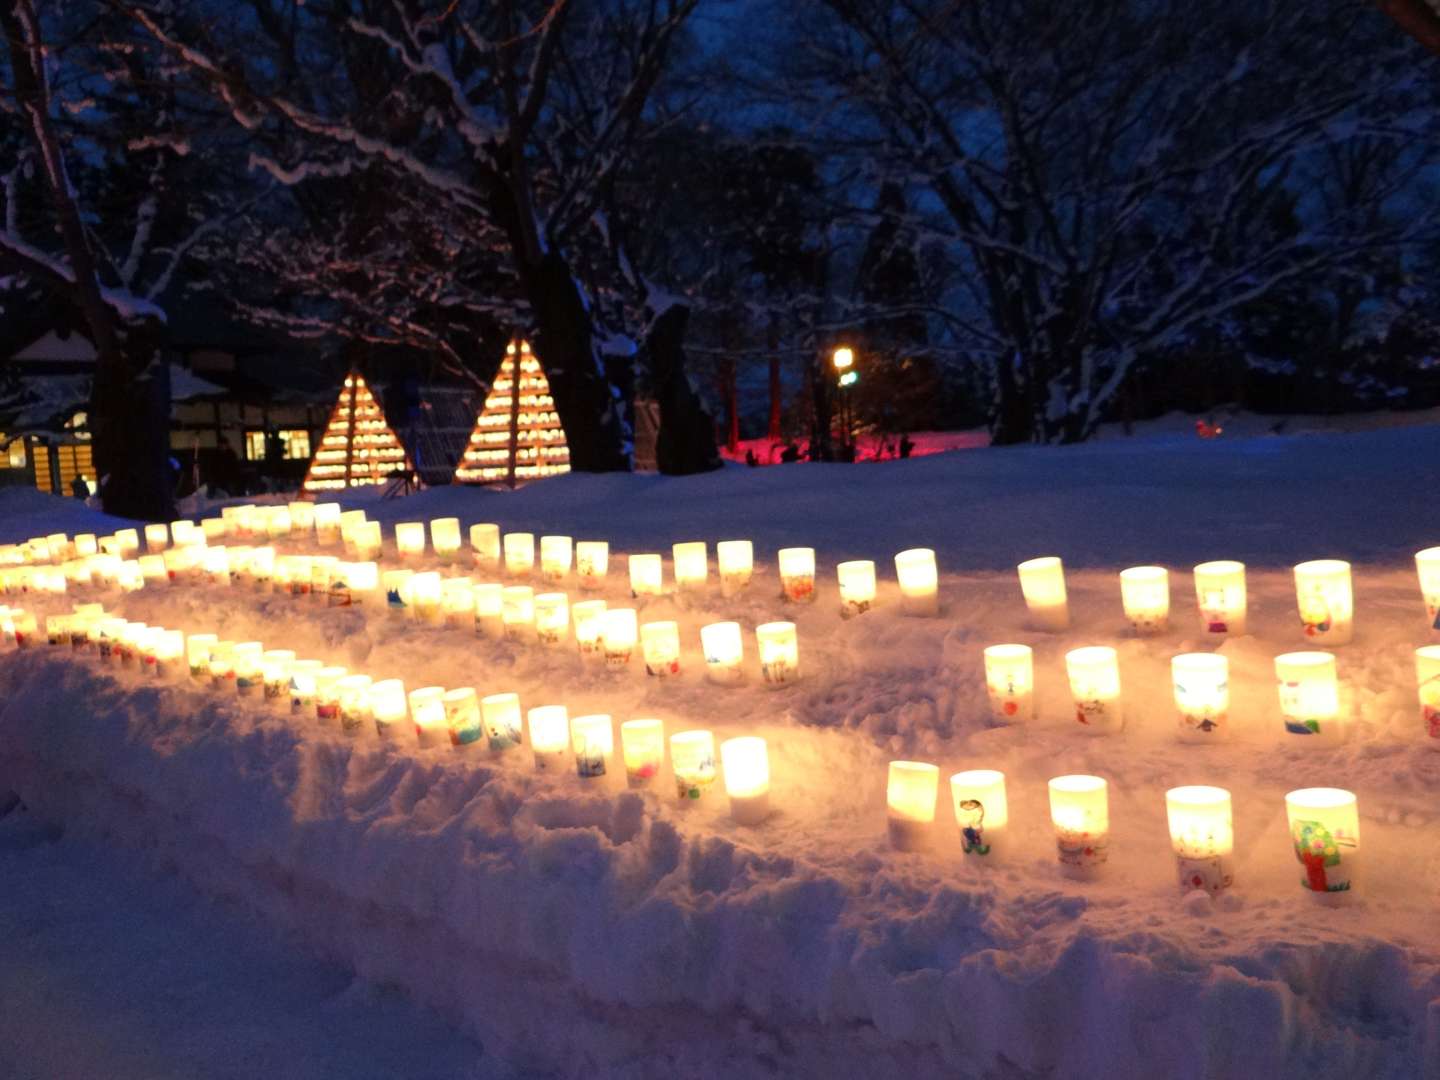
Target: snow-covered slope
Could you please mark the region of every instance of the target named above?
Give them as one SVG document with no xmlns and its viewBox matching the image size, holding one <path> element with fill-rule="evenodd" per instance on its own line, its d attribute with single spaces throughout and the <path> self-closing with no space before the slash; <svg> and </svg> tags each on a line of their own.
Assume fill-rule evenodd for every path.
<svg viewBox="0 0 1440 1080">
<path fill-rule="evenodd" d="M 157 687 L 45 650 L 0 659 L 0 786 L 20 790 L 37 815 L 140 852 L 210 890 L 238 899 L 374 981 L 404 986 L 510 1061 L 579 1076 L 921 1076 L 1410 1077 L 1440 1074 L 1440 949 L 1433 932 L 1440 758 L 1421 743 L 1410 650 L 1427 640 L 1410 555 L 1440 540 L 1440 523 L 1421 495 L 1433 487 L 1440 431 L 1412 430 L 1212 443 L 1163 439 L 1062 450 L 976 451 L 890 465 L 737 469 L 694 479 L 565 476 L 512 494 L 447 489 L 363 506 L 389 522 L 444 514 L 611 541 L 626 551 L 661 550 L 673 540 L 754 537 L 761 570 L 746 596 L 682 607 L 665 597 L 640 615 L 680 621 L 688 671 L 668 683 L 583 669 L 572 654 L 394 623 L 382 614 L 211 586 L 132 593 L 117 604 L 129 618 L 265 642 L 407 682 L 518 691 L 524 703 L 665 719 L 668 729 L 763 734 L 770 742 L 776 815 L 757 829 L 731 824 L 720 792 L 691 806 L 619 783 L 534 774 L 524 750 L 502 756 L 363 741 L 185 685 Z M 1357 636 L 1339 657 L 1355 738 L 1329 749 L 1283 735 L 1274 705 L 1273 655 L 1301 646 L 1288 563 L 1331 554 L 1356 560 Z M 896 854 L 884 844 L 885 761 L 902 757 L 1008 773 L 1013 851 L 997 866 L 965 866 L 943 791 L 934 854 Z M 1174 742 L 1168 657 L 1201 647 L 1186 566 L 1213 556 L 1251 561 L 1251 635 L 1222 645 L 1231 663 L 1233 740 L 1199 749 Z M 1286 828 L 1282 793 L 1307 784 L 1347 786 L 1360 795 L 1364 877 L 1348 908 L 1321 908 L 1302 892 Z M 1222 901 L 1176 893 L 1162 792 L 1179 783 L 1221 783 L 1235 795 L 1238 884 Z M 789 690 L 717 689 L 698 676 L 698 626 L 724 616 L 752 625 L 781 615 L 799 622 L 804 681 Z M 843 622 L 834 609 L 833 562 L 857 555 L 882 558 L 919 543 L 939 549 L 944 613 L 934 621 L 900 616 L 892 583 L 874 612 Z M 1076 884 L 1057 875 L 1044 781 L 1061 772 L 1097 772 L 1111 782 L 1112 860 L 1102 880 Z M 1082 643 L 1119 646 L 1129 724 L 1123 735 L 1087 739 L 1073 730 L 1062 653 Z M 979 649 L 1009 639 L 1035 645 L 1040 719 L 1028 727 L 989 727 Z M 1053 636 L 1027 630 L 1012 562 L 1044 552 L 1072 561 L 1073 629 Z M 1124 631 L 1114 571 L 1138 561 L 1173 565 L 1175 619 L 1167 636 L 1135 640 Z M 773 548 L 808 541 L 821 551 L 821 601 L 798 611 L 778 601 Z M 0 500 L 5 539 L 51 531 L 44 515 L 8 513 Z M 604 596 L 625 596 L 618 566 Z"/>
</svg>

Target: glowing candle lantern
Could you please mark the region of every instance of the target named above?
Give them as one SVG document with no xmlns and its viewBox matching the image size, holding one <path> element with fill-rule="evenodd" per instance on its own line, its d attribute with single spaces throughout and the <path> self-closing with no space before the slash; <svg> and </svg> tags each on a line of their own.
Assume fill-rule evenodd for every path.
<svg viewBox="0 0 1440 1080">
<path fill-rule="evenodd" d="M 934 550 L 918 548 L 900 552 L 895 557 L 897 576 L 903 599 L 904 612 L 909 615 L 925 617 L 938 615 L 938 573 Z"/>
<path fill-rule="evenodd" d="M 159 638 L 164 628 L 148 626 L 136 636 L 137 660 L 142 674 L 153 679 L 159 679 L 159 661 L 157 649 Z"/>
<path fill-rule="evenodd" d="M 71 621 L 71 645 L 78 650 L 88 650 L 95 641 L 99 622 L 105 616 L 103 605 L 96 603 L 76 604 Z M 1 618 L 5 609 L 0 609 Z"/>
<path fill-rule="evenodd" d="M 461 532 L 458 518 L 450 517 L 430 520 L 431 545 L 436 555 L 447 561 L 453 561 L 458 558 L 461 545 Z"/>
<path fill-rule="evenodd" d="M 841 603 L 840 612 L 842 618 L 850 618 L 869 610 L 873 606 L 876 595 L 876 579 L 875 562 L 868 560 L 857 560 L 839 563 L 836 568 Z"/>
<path fill-rule="evenodd" d="M 200 526 L 200 534 L 204 541 L 208 542 L 225 538 L 229 532 L 229 522 L 222 518 L 209 518 L 201 521 Z"/>
<path fill-rule="evenodd" d="M 170 523 L 169 530 L 173 546 L 177 547 L 184 546 L 196 542 L 194 538 L 197 533 L 203 538 L 203 531 L 193 522 L 188 519 L 178 519 Z"/>
<path fill-rule="evenodd" d="M 776 689 L 792 684 L 800 678 L 798 658 L 798 639 L 794 622 L 772 622 L 756 626 L 756 636 L 763 680 L 768 687 Z"/>
<path fill-rule="evenodd" d="M 503 534 L 504 561 L 507 572 L 514 577 L 529 577 L 533 571 L 535 560 L 535 538 L 533 533 L 516 532 Z"/>
<path fill-rule="evenodd" d="M 138 531 L 132 528 L 118 530 L 114 534 L 118 548 L 117 554 L 126 559 L 134 557 L 138 553 L 140 544 Z"/>
<path fill-rule="evenodd" d="M 502 619 L 506 638 L 517 641 L 529 641 L 534 639 L 535 632 L 534 617 L 534 589 L 529 586 L 506 586 L 502 592 Z"/>
<path fill-rule="evenodd" d="M 329 602 L 335 580 L 340 573 L 341 562 L 337 556 L 315 556 L 310 559 L 310 594 L 313 599 Z M 341 597 L 348 606 L 348 594 Z M 342 594 L 344 592 L 342 577 Z"/>
<path fill-rule="evenodd" d="M 1178 712 L 1178 732 L 1180 740 L 1190 742 L 1205 742 L 1225 736 L 1228 732 L 1229 686 L 1228 659 L 1223 655 L 1207 653 L 1191 653 L 1174 656 L 1171 663 L 1174 698 Z"/>
<path fill-rule="evenodd" d="M 735 622 L 718 622 L 701 627 L 701 641 L 706 663 L 707 678 L 713 683 L 724 686 L 733 686 L 743 682 L 743 642 L 740 625 Z"/>
<path fill-rule="evenodd" d="M 383 550 L 382 528 L 379 522 L 365 521 L 356 526 L 351 533 L 354 558 L 358 561 L 376 561 L 381 557 Z"/>
<path fill-rule="evenodd" d="M 719 744 L 726 791 L 730 799 L 731 817 L 738 824 L 752 826 L 761 824 L 769 813 L 770 774 L 766 741 L 761 737 L 745 736 L 726 740 Z"/>
<path fill-rule="evenodd" d="M 373 560 L 345 564 L 343 578 L 345 593 L 350 603 L 357 606 L 372 607 L 379 606 L 379 568 Z"/>
<path fill-rule="evenodd" d="M 169 546 L 169 531 L 167 525 L 163 523 L 155 523 L 144 526 L 145 543 L 147 552 L 159 554 Z"/>
<path fill-rule="evenodd" d="M 1435 634 L 1440 635 L 1440 547 L 1432 547 L 1416 552 L 1415 559 L 1419 583 L 1426 610 L 1427 624 Z"/>
<path fill-rule="evenodd" d="M 1062 560 L 1058 557 L 1049 556 L 1028 560 L 1018 565 L 1019 578 L 1032 625 L 1037 629 L 1045 631 L 1061 631 L 1069 627 L 1068 601 Z"/>
<path fill-rule="evenodd" d="M 1247 608 L 1247 594 L 1245 566 L 1242 562 L 1224 560 L 1203 563 L 1194 567 L 1194 576 L 1197 599 L 1203 631 L 1210 634 L 1241 635 L 1246 634 Z"/>
<path fill-rule="evenodd" d="M 254 548 L 249 559 L 248 571 L 251 579 L 256 588 L 264 590 L 269 588 L 273 577 L 276 554 L 274 548 L 269 546 Z"/>
<path fill-rule="evenodd" d="M 1351 640 L 1353 627 L 1353 600 L 1350 563 L 1331 559 L 1305 562 L 1296 565 L 1294 571 L 1298 607 L 1304 635 L 1318 644 L 1335 646 L 1345 644 Z"/>
<path fill-rule="evenodd" d="M 814 601 L 815 556 L 814 548 L 799 547 L 779 549 L 778 562 L 783 594 L 788 601 L 798 603 L 808 603 Z"/>
<path fill-rule="evenodd" d="M 1428 744 L 1435 749 L 1440 749 L 1440 646 L 1432 645 L 1418 648 L 1415 653 L 1419 702 L 1421 709 L 1421 720 Z"/>
<path fill-rule="evenodd" d="M 290 708 L 292 715 L 309 716 L 314 714 L 317 700 L 317 680 L 319 673 L 325 666 L 320 660 L 298 659 L 291 662 L 290 666 L 289 695 Z"/>
<path fill-rule="evenodd" d="M 608 760 L 613 754 L 613 731 L 611 715 L 606 714 L 594 714 L 574 717 L 571 722 L 571 742 L 578 776 L 585 779 L 601 777 L 607 774 Z"/>
<path fill-rule="evenodd" d="M 590 600 L 576 603 L 571 608 L 571 613 L 575 635 L 582 661 L 597 661 L 603 659 L 604 654 L 601 640 L 607 603 L 603 600 Z"/>
<path fill-rule="evenodd" d="M 1116 650 L 1105 645 L 1072 650 L 1066 654 L 1066 667 L 1076 711 L 1076 720 L 1088 734 L 1105 734 L 1120 730 L 1123 726 L 1120 677 Z"/>
<path fill-rule="evenodd" d="M 185 638 L 183 632 L 176 630 L 157 630 L 151 644 L 155 661 L 155 674 L 157 678 L 168 680 L 175 679 L 184 668 L 185 660 Z"/>
<path fill-rule="evenodd" d="M 91 584 L 92 573 L 89 563 L 85 560 L 67 560 L 62 565 L 60 573 L 64 581 L 70 586 L 82 586 Z M 163 572 L 163 559 L 159 559 L 160 563 Z M 142 566 L 142 579 L 144 575 L 144 570 Z M 148 556 L 142 556 L 142 560 Z"/>
<path fill-rule="evenodd" d="M 262 526 L 258 508 L 252 505 L 234 507 L 234 533 L 241 538 L 247 538 L 255 536 Z"/>
<path fill-rule="evenodd" d="M 237 695 L 247 697 L 263 694 L 263 682 L 261 667 L 263 644 L 257 641 L 238 643 L 234 646 L 232 657 Z"/>
<path fill-rule="evenodd" d="M 708 578 L 708 560 L 707 545 L 703 542 L 687 542 L 674 544 L 672 550 L 674 573 L 677 590 L 683 593 L 703 592 Z"/>
<path fill-rule="evenodd" d="M 338 722 L 340 707 L 340 683 L 349 673 L 347 667 L 336 665 L 320 667 L 314 674 L 315 696 L 314 702 L 315 708 L 314 714 L 317 719 L 328 724 Z"/>
<path fill-rule="evenodd" d="M 664 723 L 658 719 L 635 719 L 621 723 L 622 750 L 626 769 L 628 786 L 632 788 L 641 788 L 649 786 L 657 776 L 663 763 L 664 747 Z"/>
<path fill-rule="evenodd" d="M 1170 600 L 1168 572 L 1165 568 L 1156 566 L 1142 566 L 1125 569 L 1120 572 L 1122 603 L 1127 618 L 1136 634 L 1145 636 L 1163 633 L 1168 627 L 1168 616 Z"/>
<path fill-rule="evenodd" d="M 753 573 L 753 543 L 749 540 L 729 540 L 716 543 L 717 563 L 722 595 L 726 597 L 733 597 L 745 589 L 750 583 Z"/>
<path fill-rule="evenodd" d="M 464 746 L 477 742 L 481 737 L 483 729 L 479 699 L 474 687 L 464 687 L 445 691 L 442 698 L 445 720 L 451 744 L 455 746 Z"/>
<path fill-rule="evenodd" d="M 404 569 L 386 569 L 381 576 L 381 583 L 384 591 L 387 611 L 392 617 L 401 618 L 407 617 L 409 608 L 409 583 L 414 574 L 414 570 Z"/>
<path fill-rule="evenodd" d="M 1203 890 L 1213 895 L 1229 887 L 1234 879 L 1232 862 L 1234 838 L 1230 792 L 1222 788 L 1210 786 L 1181 786 L 1166 791 L 1167 818 L 1172 845 L 1177 859 L 1177 876 L 1181 891 Z"/>
<path fill-rule="evenodd" d="M 425 548 L 425 527 L 423 522 L 404 522 L 394 525 L 394 538 L 399 557 L 405 561 L 417 561 L 423 556 Z"/>
<path fill-rule="evenodd" d="M 292 534 L 308 533 L 314 526 L 314 504 L 307 501 L 294 501 L 287 504 L 292 526 Z"/>
<path fill-rule="evenodd" d="M 636 598 L 663 595 L 663 561 L 659 554 L 630 554 L 627 560 L 632 596 Z"/>
<path fill-rule="evenodd" d="M 21 649 L 30 647 L 35 643 L 38 633 L 36 616 L 31 612 L 23 610 L 12 611 L 11 620 L 16 648 Z"/>
<path fill-rule="evenodd" d="M 106 616 L 98 621 L 95 632 L 98 655 L 103 663 L 118 662 L 119 658 L 118 650 L 125 623 L 124 619 L 112 616 Z M 22 612 L 13 609 L 10 618 L 12 634 L 15 630 Z"/>
<path fill-rule="evenodd" d="M 552 583 L 561 583 L 568 575 L 572 564 L 574 547 L 572 538 L 568 536 L 549 535 L 540 537 L 540 555 L 541 571 L 544 579 Z"/>
<path fill-rule="evenodd" d="M 286 578 L 289 594 L 293 596 L 309 596 L 312 588 L 312 579 L 311 556 L 290 556 L 287 562 Z"/>
<path fill-rule="evenodd" d="M 48 615 L 46 621 L 47 641 L 52 646 L 67 646 L 71 644 L 71 624 L 72 616 L 65 614 Z"/>
<path fill-rule="evenodd" d="M 477 634 L 499 640 L 504 636 L 503 605 L 504 586 L 497 583 L 484 583 L 473 586 L 472 592 L 475 620 L 475 630 Z"/>
<path fill-rule="evenodd" d="M 1300 884 L 1318 900 L 1334 904 L 1354 888 L 1356 882 L 1357 858 L 1360 841 L 1357 798 L 1352 792 L 1335 788 L 1305 788 L 1286 793 L 1285 800 L 1292 845 L 1296 857 L 1304 869 Z"/>
<path fill-rule="evenodd" d="M 473 627 L 475 618 L 474 611 L 474 585 L 469 577 L 447 578 L 442 581 L 442 604 L 444 611 L 444 621 L 450 626 L 468 628 Z"/>
<path fill-rule="evenodd" d="M 426 625 L 436 626 L 443 624 L 442 591 L 441 577 L 438 572 L 415 573 L 408 581 L 408 606 L 413 621 Z"/>
<path fill-rule="evenodd" d="M 1063 873 L 1070 877 L 1083 878 L 1095 875 L 1107 860 L 1109 823 L 1107 783 L 1102 778 L 1088 775 L 1068 775 L 1052 778 L 1049 782 L 1049 798 L 1052 823 L 1056 838 L 1058 859 Z"/>
<path fill-rule="evenodd" d="M 470 526 L 469 535 L 472 552 L 476 565 L 485 570 L 498 570 L 501 562 L 501 537 L 498 525 L 485 523 Z"/>
<path fill-rule="evenodd" d="M 233 586 L 245 584 L 249 577 L 249 563 L 251 555 L 254 549 L 250 546 L 229 546 L 227 550 L 230 584 Z"/>
<path fill-rule="evenodd" d="M 235 642 L 226 640 L 218 640 L 209 647 L 208 669 L 212 687 L 228 689 L 235 678 L 234 653 Z M 126 653 L 121 655 L 123 663 L 132 655 L 131 642 L 126 640 Z M 131 623 L 130 628 L 139 627 L 143 630 L 143 624 Z"/>
<path fill-rule="evenodd" d="M 1345 728 L 1341 718 L 1336 659 L 1332 653 L 1311 651 L 1283 654 L 1276 657 L 1275 666 L 1282 717 L 1286 732 L 1298 735 L 1321 735 L 1331 739 L 1344 738 Z"/>
<path fill-rule="evenodd" d="M 575 544 L 576 571 L 580 587 L 585 590 L 595 590 L 600 588 L 607 574 L 609 558 L 609 544 L 603 541 L 580 541 Z"/>
<path fill-rule="evenodd" d="M 169 574 L 163 557 L 159 555 L 144 555 L 137 560 L 142 577 L 147 585 L 160 585 L 169 583 Z"/>
<path fill-rule="evenodd" d="M 678 674 L 680 669 L 680 642 L 678 625 L 674 620 L 644 623 L 640 628 L 641 645 L 647 674 L 655 677 L 666 678 Z"/>
<path fill-rule="evenodd" d="M 629 666 L 637 645 L 638 633 L 637 614 L 634 608 L 607 609 L 601 617 L 601 640 L 607 668 L 621 670 Z"/>
<path fill-rule="evenodd" d="M 350 510 L 341 512 L 339 519 L 339 529 L 341 541 L 347 552 L 353 553 L 357 535 L 361 527 L 367 523 L 367 516 L 364 510 Z"/>
<path fill-rule="evenodd" d="M 49 534 L 45 539 L 49 560 L 56 562 L 60 562 L 70 557 L 71 545 L 68 535 L 63 533 Z"/>
<path fill-rule="evenodd" d="M 278 539 L 289 535 L 293 529 L 288 509 L 282 506 L 270 507 L 265 517 L 265 535 L 270 539 Z"/>
<path fill-rule="evenodd" d="M 371 684 L 369 688 L 369 709 L 377 734 L 381 739 L 393 740 L 401 738 L 407 714 L 406 695 L 403 681 L 398 679 L 385 679 Z"/>
<path fill-rule="evenodd" d="M 359 737 L 373 721 L 370 693 L 373 679 L 365 674 L 350 674 L 341 678 L 337 684 L 339 719 L 342 732 L 349 737 Z"/>
<path fill-rule="evenodd" d="M 887 813 L 889 842 L 898 851 L 918 851 L 930 847 L 938 792 L 939 770 L 934 764 L 906 761 L 890 761 L 887 788 Z"/>
<path fill-rule="evenodd" d="M 1035 715 L 1033 653 L 1031 647 L 1021 644 L 999 644 L 986 647 L 983 652 L 986 683 L 992 718 L 999 723 L 1006 724 L 1032 721 Z"/>
<path fill-rule="evenodd" d="M 489 749 L 498 752 L 509 750 L 521 744 L 522 714 L 518 693 L 502 693 L 484 697 L 480 702 L 483 725 Z"/>
<path fill-rule="evenodd" d="M 544 772 L 558 771 L 564 767 L 566 755 L 570 745 L 570 728 L 567 710 L 564 705 L 548 705 L 531 708 L 528 712 L 529 738 L 536 770 Z"/>
<path fill-rule="evenodd" d="M 536 635 L 542 645 L 557 646 L 563 643 L 568 635 L 569 623 L 568 596 L 564 592 L 541 593 L 534 596 L 534 615 Z"/>
<path fill-rule="evenodd" d="M 218 546 L 205 549 L 202 558 L 202 568 L 212 585 L 229 587 L 230 583 L 229 552 L 225 546 Z"/>
<path fill-rule="evenodd" d="M 336 503 L 314 503 L 311 517 L 314 525 L 317 543 L 323 546 L 332 546 L 338 541 L 341 506 Z"/>
<path fill-rule="evenodd" d="M 1008 805 L 1004 773 L 994 770 L 983 769 L 959 772 L 951 776 L 950 782 L 955 818 L 960 832 L 963 855 L 984 858 L 997 854 L 997 843 L 1002 847 L 1008 824 Z"/>
<path fill-rule="evenodd" d="M 713 734 L 707 730 L 691 730 L 670 736 L 670 758 L 678 797 L 683 801 L 700 799 L 717 778 L 717 766 Z"/>
<path fill-rule="evenodd" d="M 446 692 L 443 687 L 431 686 L 411 690 L 408 696 L 410 714 L 414 722 L 418 744 L 422 747 L 449 745 L 451 741 L 444 700 Z"/>
<path fill-rule="evenodd" d="M 202 633 L 186 635 L 186 653 L 189 673 L 192 680 L 198 682 L 209 682 L 209 651 L 218 641 L 217 635 Z"/>
<path fill-rule="evenodd" d="M 296 659 L 296 651 L 287 649 L 263 651 L 260 663 L 260 672 L 263 685 L 263 695 L 266 703 L 274 707 L 289 707 L 290 675 L 291 667 Z"/>
<path fill-rule="evenodd" d="M 74 539 L 75 550 L 76 556 L 87 557 L 98 554 L 98 546 L 96 534 L 78 534 Z"/>
</svg>

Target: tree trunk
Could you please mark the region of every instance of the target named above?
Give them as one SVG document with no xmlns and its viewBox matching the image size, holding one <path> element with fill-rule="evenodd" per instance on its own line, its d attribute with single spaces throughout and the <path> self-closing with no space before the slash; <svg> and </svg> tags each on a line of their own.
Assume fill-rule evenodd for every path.
<svg viewBox="0 0 1440 1080">
<path fill-rule="evenodd" d="M 768 370 L 769 411 L 767 435 L 771 441 L 778 442 L 782 436 L 783 402 L 783 392 L 779 351 L 779 332 L 778 317 L 772 317 L 769 322 L 767 344 L 769 353 Z"/>
<path fill-rule="evenodd" d="M 833 396 L 830 392 L 829 368 L 812 355 L 809 361 L 808 372 L 810 380 L 813 405 L 813 415 L 809 456 L 811 461 L 833 461 L 832 430 L 832 410 Z"/>
<path fill-rule="evenodd" d="M 1033 442 L 1035 437 L 1034 415 L 1030 396 L 1017 357 L 1013 354 L 999 361 L 995 368 L 995 398 L 991 415 L 990 430 L 992 445 L 1013 445 Z"/>
<path fill-rule="evenodd" d="M 714 422 L 705 410 L 686 373 L 683 341 L 690 313 L 688 306 L 677 304 L 668 308 L 654 320 L 647 335 L 644 347 L 660 412 L 656 452 L 658 470 L 664 475 L 686 475 L 719 469 L 722 463 L 716 448 Z"/>
<path fill-rule="evenodd" d="M 732 455 L 738 451 L 739 433 L 738 398 L 736 364 L 733 357 L 727 357 L 722 363 L 723 392 L 725 405 L 725 442 L 727 448 Z"/>
</svg>

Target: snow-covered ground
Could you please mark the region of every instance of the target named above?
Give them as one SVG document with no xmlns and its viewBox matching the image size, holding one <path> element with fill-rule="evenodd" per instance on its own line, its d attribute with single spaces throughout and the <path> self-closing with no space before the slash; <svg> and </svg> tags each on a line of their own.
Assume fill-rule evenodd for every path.
<svg viewBox="0 0 1440 1080">
<path fill-rule="evenodd" d="M 1411 650 L 1428 641 L 1411 555 L 1440 539 L 1434 506 L 1440 427 L 1212 441 L 1168 434 L 1083 447 L 951 453 L 903 463 L 729 470 L 696 478 L 563 476 L 514 493 L 439 488 L 404 500 L 351 499 L 385 522 L 442 516 L 610 541 L 618 551 L 666 551 L 673 540 L 754 538 L 760 572 L 740 599 L 654 600 L 640 616 L 680 621 L 687 671 L 670 682 L 584 669 L 572 653 L 393 623 L 384 614 L 213 586 L 144 590 L 114 603 L 131 619 L 269 643 L 408 683 L 518 691 L 524 704 L 664 719 L 668 729 L 762 734 L 770 741 L 775 816 L 756 829 L 731 823 L 721 791 L 682 806 L 667 787 L 626 793 L 622 781 L 535 774 L 524 750 L 501 756 L 357 740 L 186 685 L 157 687 L 45 649 L 0 660 L 0 781 L 77 843 L 104 844 L 246 908 L 324 957 L 435 1008 L 505 1062 L 577 1076 L 942 1075 L 952 1077 L 1408 1077 L 1440 1075 L 1440 945 L 1435 935 L 1440 758 L 1421 742 Z M 1289 564 L 1330 555 L 1356 562 L 1357 632 L 1338 660 L 1354 737 L 1331 748 L 1283 734 L 1275 706 L 1272 656 L 1301 646 Z M 1010 784 L 1011 854 L 998 866 L 965 865 L 943 790 L 932 854 L 899 854 L 885 846 L 885 767 L 893 757 L 1005 770 Z M 1233 739 L 1200 748 L 1175 742 L 1167 662 L 1175 653 L 1213 647 L 1198 632 L 1188 566 L 1226 556 L 1250 562 L 1251 635 L 1221 645 L 1231 664 Z M 1342 785 L 1359 793 L 1364 876 L 1346 908 L 1321 908 L 1302 892 L 1285 824 L 1283 792 L 1304 785 Z M 1220 783 L 1234 793 L 1237 885 L 1220 903 L 1176 892 L 1162 792 L 1181 783 Z M 790 690 L 716 689 L 699 676 L 698 627 L 717 618 L 797 621 L 805 679 Z M 1097 772 L 1111 783 L 1112 857 L 1103 879 L 1078 884 L 1058 876 L 1044 781 L 1063 772 Z M 1084 643 L 1120 648 L 1128 728 L 1114 737 L 1079 735 L 1066 692 L 1062 653 Z M 983 645 L 1015 640 L 1035 646 L 1040 718 L 1026 727 L 990 727 L 979 654 Z M 1069 562 L 1073 628 L 1057 635 L 1027 630 L 1013 563 L 1043 553 Z M 1115 571 L 1155 561 L 1172 567 L 1174 616 L 1169 634 L 1137 640 L 1124 630 Z M 889 557 L 917 544 L 938 549 L 944 612 L 935 620 L 900 615 Z M 76 527 L 83 509 L 0 492 L 0 541 Z M 833 563 L 852 556 L 882 559 L 880 606 L 848 622 L 836 612 Z M 778 600 L 774 549 L 805 542 L 819 550 L 820 601 L 797 610 Z M 606 599 L 624 603 L 623 559 L 614 559 Z M 148 993 L 136 1008 L 164 1010 Z"/>
</svg>

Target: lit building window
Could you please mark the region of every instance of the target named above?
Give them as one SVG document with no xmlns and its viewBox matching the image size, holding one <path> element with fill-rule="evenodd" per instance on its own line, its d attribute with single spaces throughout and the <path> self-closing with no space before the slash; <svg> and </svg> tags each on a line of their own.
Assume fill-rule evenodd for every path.
<svg viewBox="0 0 1440 1080">
<path fill-rule="evenodd" d="M 263 430 L 245 430 L 244 435 L 244 456 L 247 461 L 263 461 L 266 457 L 265 434 Z"/>
<path fill-rule="evenodd" d="M 282 429 L 278 433 L 283 449 L 282 457 L 288 460 L 307 460 L 311 457 L 310 434 L 307 429 Z"/>
</svg>

